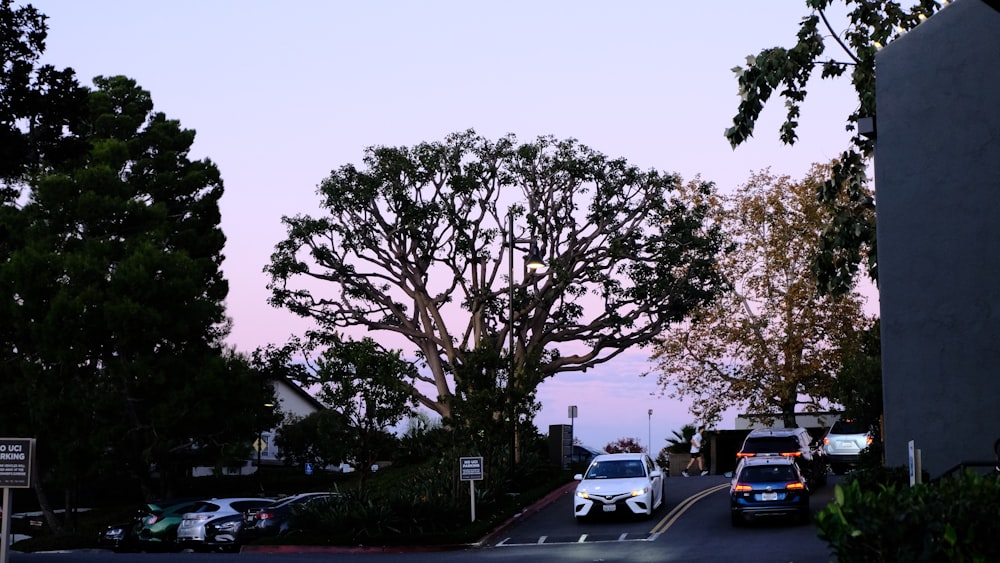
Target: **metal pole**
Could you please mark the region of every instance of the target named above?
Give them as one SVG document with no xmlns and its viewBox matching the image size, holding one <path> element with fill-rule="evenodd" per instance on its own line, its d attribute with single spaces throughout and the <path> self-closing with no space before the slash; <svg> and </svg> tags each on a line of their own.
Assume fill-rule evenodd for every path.
<svg viewBox="0 0 1000 563">
<path fill-rule="evenodd" d="M 514 248 L 515 244 L 514 217 L 512 212 L 508 210 L 508 238 L 509 246 L 508 250 L 509 266 L 509 323 L 508 327 L 509 333 L 509 345 L 510 363 L 507 384 L 507 399 L 511 426 L 510 465 L 511 477 L 513 477 L 517 458 L 516 449 L 516 436 L 517 430 L 515 418 L 515 411 L 513 401 L 513 388 L 516 362 L 515 353 L 514 320 Z"/>
<path fill-rule="evenodd" d="M 3 487 L 2 513 L 2 524 L 0 524 L 0 534 L 3 534 L 0 538 L 0 563 L 8 563 L 8 555 L 9 541 L 11 540 L 10 531 L 10 524 L 11 496 L 9 487 Z"/>
<path fill-rule="evenodd" d="M 650 409 L 648 411 L 648 435 L 647 450 L 647 454 L 651 456 L 651 417 L 654 410 Z"/>
</svg>

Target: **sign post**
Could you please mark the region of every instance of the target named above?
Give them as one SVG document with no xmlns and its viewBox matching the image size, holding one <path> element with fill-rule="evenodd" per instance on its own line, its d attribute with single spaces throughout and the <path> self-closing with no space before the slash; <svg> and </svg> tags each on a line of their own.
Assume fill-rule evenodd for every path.
<svg viewBox="0 0 1000 563">
<path fill-rule="evenodd" d="M 471 521 L 475 522 L 476 518 L 475 511 L 475 492 L 474 481 L 483 479 L 483 457 L 460 457 L 460 479 L 469 481 L 470 485 L 470 499 Z"/>
<path fill-rule="evenodd" d="M 34 474 L 35 440 L 31 438 L 0 438 L 0 487 L 3 487 L 2 515 L 0 525 L 0 563 L 8 563 L 8 543 L 10 536 L 11 488 L 31 488 Z"/>
</svg>

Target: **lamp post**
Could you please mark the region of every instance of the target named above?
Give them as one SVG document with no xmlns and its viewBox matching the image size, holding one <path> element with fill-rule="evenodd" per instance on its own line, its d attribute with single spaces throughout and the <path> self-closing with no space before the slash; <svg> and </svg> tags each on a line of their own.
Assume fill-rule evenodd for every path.
<svg viewBox="0 0 1000 563">
<path fill-rule="evenodd" d="M 651 418 L 653 411 L 650 407 L 648 410 L 648 439 L 647 446 L 646 451 L 647 449 L 647 454 L 651 456 Z"/>
<path fill-rule="evenodd" d="M 514 301 L 515 293 L 514 270 L 514 250 L 517 243 L 526 243 L 530 245 L 526 266 L 529 271 L 533 272 L 545 266 L 533 239 L 516 239 L 514 227 L 514 212 L 508 211 L 508 236 L 509 244 L 508 248 L 509 268 L 509 316 L 508 320 L 510 364 L 507 385 L 507 396 L 509 413 L 512 429 L 510 449 L 510 467 L 512 476 L 518 459 L 517 450 L 517 415 L 515 407 L 513 394 L 516 365 L 516 347 L 514 321 Z"/>
</svg>

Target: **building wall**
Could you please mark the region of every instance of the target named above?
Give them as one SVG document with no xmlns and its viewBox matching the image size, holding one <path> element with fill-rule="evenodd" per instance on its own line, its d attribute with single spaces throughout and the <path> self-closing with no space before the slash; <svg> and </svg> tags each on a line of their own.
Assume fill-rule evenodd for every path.
<svg viewBox="0 0 1000 563">
<path fill-rule="evenodd" d="M 912 439 L 922 455 L 923 467 L 933 478 L 962 461 L 993 459 L 993 443 L 1000 434 L 1000 246 L 1000 13 L 979 0 L 957 0 L 888 46 L 877 55 L 877 133 L 875 163 L 883 366 L 886 462 L 890 465 L 907 465 L 907 443 Z"/>
</svg>

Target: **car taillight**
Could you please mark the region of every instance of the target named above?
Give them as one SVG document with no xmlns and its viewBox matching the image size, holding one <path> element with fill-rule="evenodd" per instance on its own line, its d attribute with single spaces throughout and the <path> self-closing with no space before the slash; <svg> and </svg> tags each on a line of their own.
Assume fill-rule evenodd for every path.
<svg viewBox="0 0 1000 563">
<path fill-rule="evenodd" d="M 276 516 L 272 513 L 267 512 L 263 511 L 261 511 L 257 513 L 257 519 L 262 520 L 271 519 L 275 517 Z"/>
<path fill-rule="evenodd" d="M 871 436 L 867 436 L 866 439 L 866 443 L 867 445 L 871 445 L 873 441 L 873 439 Z"/>
<path fill-rule="evenodd" d="M 791 482 L 786 484 L 786 490 L 804 490 L 805 488 L 804 484 L 800 482 Z"/>
<path fill-rule="evenodd" d="M 737 454 L 737 458 L 749 457 L 753 457 L 756 455 L 753 453 L 738 452 Z"/>
<path fill-rule="evenodd" d="M 823 442 L 824 445 L 829 445 L 830 441 L 831 440 L 827 437 L 824 437 Z"/>
<path fill-rule="evenodd" d="M 750 485 L 742 483 L 737 483 L 734 489 L 735 492 L 747 492 L 752 491 L 752 487 Z"/>
<path fill-rule="evenodd" d="M 794 452 L 783 452 L 781 455 L 784 457 L 799 457 L 803 454 L 802 453 L 798 451 Z"/>
</svg>

